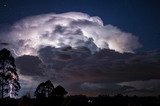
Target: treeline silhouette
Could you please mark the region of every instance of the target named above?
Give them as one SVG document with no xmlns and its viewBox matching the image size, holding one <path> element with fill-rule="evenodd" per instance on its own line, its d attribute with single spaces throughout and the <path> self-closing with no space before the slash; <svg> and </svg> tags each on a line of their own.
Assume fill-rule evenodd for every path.
<svg viewBox="0 0 160 106">
<path fill-rule="evenodd" d="M 19 91 L 21 87 L 19 83 L 19 79 L 16 68 L 15 61 L 15 60 L 10 51 L 4 48 L 5 49 L 0 50 L 0 95 L 1 97 L 0 102 L 0 106 L 160 106 L 160 96 L 158 97 L 143 97 L 131 96 L 133 97 L 125 96 L 121 95 L 123 94 L 118 94 L 114 96 L 102 95 L 100 95 L 96 97 L 88 97 L 84 95 L 66 95 L 68 92 L 60 85 L 59 85 L 55 87 L 54 86 L 50 80 L 48 80 L 45 82 L 40 83 L 37 87 L 34 94 L 35 98 L 31 98 L 28 94 L 18 99 L 10 98 L 13 96 L 17 96 Z"/>
<path fill-rule="evenodd" d="M 84 95 L 72 95 L 64 97 L 60 97 L 56 96 L 51 98 L 52 97 L 46 97 L 42 99 L 35 98 L 31 98 L 28 96 L 24 96 L 19 99 L 9 98 L 5 98 L 0 100 L 0 106 L 160 106 L 160 97 L 140 97 L 134 96 L 130 97 L 128 96 L 124 96 L 120 94 L 118 94 L 114 96 L 102 95 L 100 95 L 96 97 L 88 97 Z"/>
</svg>

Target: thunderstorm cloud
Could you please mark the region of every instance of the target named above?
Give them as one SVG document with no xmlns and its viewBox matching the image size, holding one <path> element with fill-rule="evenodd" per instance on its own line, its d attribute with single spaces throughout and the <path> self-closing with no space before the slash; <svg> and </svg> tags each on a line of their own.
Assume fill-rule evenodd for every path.
<svg viewBox="0 0 160 106">
<path fill-rule="evenodd" d="M 57 14 L 53 13 L 27 17 L 18 21 L 11 26 L 7 31 L 3 32 L 1 37 L 0 44 L 0 48 L 5 47 L 11 50 L 14 56 L 16 56 L 16 64 L 20 74 L 21 83 L 23 88 L 22 93 L 27 92 L 27 89 L 31 89 L 31 91 L 34 91 L 39 82 L 50 80 L 56 85 L 61 85 L 65 87 L 67 91 L 71 94 L 80 94 L 80 93 L 89 95 L 106 94 L 114 94 L 118 93 L 129 94 L 140 94 L 139 91 L 143 95 L 143 91 L 147 92 L 152 95 L 160 93 L 160 91 L 154 92 L 153 91 L 160 88 L 159 84 L 157 85 L 155 84 L 159 82 L 160 76 L 159 77 L 160 63 L 160 51 L 156 51 L 140 53 L 133 53 L 137 48 L 141 47 L 137 37 L 130 33 L 123 31 L 117 27 L 112 25 L 104 25 L 103 21 L 99 17 L 95 16 L 89 16 L 88 14 L 76 12 L 65 13 Z M 152 87 L 148 85 L 153 83 Z"/>
<path fill-rule="evenodd" d="M 85 47 L 89 48 L 92 53 L 94 53 L 100 49 L 111 49 L 122 53 L 127 52 L 135 52 L 133 51 L 141 46 L 139 42 L 138 43 L 138 38 L 130 33 L 125 32 L 121 30 L 115 26 L 111 25 L 104 25 L 102 19 L 96 16 L 91 17 L 87 14 L 78 12 L 70 12 L 68 13 L 56 14 L 54 13 L 38 15 L 25 18 L 15 23 L 11 28 L 8 34 L 9 42 L 12 42 L 14 50 L 17 52 L 17 55 L 37 55 L 37 51 L 41 48 L 46 46 L 50 46 L 58 48 L 66 46 L 70 46 L 74 48 L 81 47 Z"/>
</svg>

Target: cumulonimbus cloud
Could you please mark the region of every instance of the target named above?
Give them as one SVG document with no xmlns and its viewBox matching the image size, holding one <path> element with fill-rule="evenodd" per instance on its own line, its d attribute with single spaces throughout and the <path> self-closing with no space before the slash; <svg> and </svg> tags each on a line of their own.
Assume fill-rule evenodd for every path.
<svg viewBox="0 0 160 106">
<path fill-rule="evenodd" d="M 0 43 L 5 44 L 9 44 L 8 48 L 12 50 L 16 56 L 17 67 L 20 69 L 20 73 L 23 75 L 32 76 L 30 77 L 37 80 L 37 77 L 44 80 L 50 78 L 54 83 L 60 83 L 70 90 L 75 93 L 75 89 L 80 87 L 88 89 L 90 85 L 96 89 L 100 84 L 101 89 L 111 89 L 107 86 L 103 86 L 103 84 L 106 84 L 106 80 L 111 82 L 120 81 L 128 81 L 137 80 L 143 79 L 141 75 L 137 75 L 136 72 L 132 74 L 136 75 L 136 78 L 131 77 L 127 70 L 124 66 L 125 60 L 127 58 L 132 58 L 126 62 L 129 63 L 133 61 L 132 54 L 126 54 L 123 52 L 133 52 L 142 45 L 138 42 L 138 38 L 130 33 L 127 33 L 112 25 L 104 25 L 102 20 L 96 16 L 93 17 L 88 15 L 88 14 L 76 12 L 68 12 L 70 13 L 54 14 L 56 13 L 44 14 L 38 15 L 25 18 L 13 24 L 6 35 L 6 31 L 4 35 L 5 36 L 1 36 L 2 39 Z M 123 73 L 128 73 L 126 74 L 121 74 L 117 73 L 119 68 L 125 69 Z M 150 78 L 160 78 L 154 74 Z M 27 80 L 21 79 L 24 84 Z M 120 85 L 113 84 L 118 88 Z M 34 64 L 30 63 L 31 60 Z M 111 48 L 113 50 L 107 50 Z M 101 82 L 95 82 L 99 80 Z"/>
<path fill-rule="evenodd" d="M 54 47 L 59 48 L 66 46 L 70 46 L 73 48 L 81 47 L 85 47 L 89 48 L 92 53 L 94 53 L 100 49 L 104 49 L 105 48 L 114 50 L 122 53 L 125 52 L 132 52 L 136 49 L 140 47 L 140 43 L 138 42 L 138 38 L 130 33 L 123 32 L 123 31 L 116 27 L 111 25 L 103 25 L 103 22 L 99 17 L 95 16 L 92 17 L 87 14 L 78 12 L 68 12 L 70 13 L 55 14 L 55 13 L 36 15 L 38 16 L 33 16 L 25 18 L 17 22 L 11 27 L 11 31 L 8 33 L 9 39 L 10 37 L 10 42 L 12 42 L 14 50 L 16 51 L 18 55 L 35 55 L 39 49 L 46 46 L 50 46 Z"/>
</svg>

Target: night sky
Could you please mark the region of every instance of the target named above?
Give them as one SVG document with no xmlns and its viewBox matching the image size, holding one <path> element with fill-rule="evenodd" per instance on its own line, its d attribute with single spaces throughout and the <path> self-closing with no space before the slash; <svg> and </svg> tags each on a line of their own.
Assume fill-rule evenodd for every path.
<svg viewBox="0 0 160 106">
<path fill-rule="evenodd" d="M 22 95 L 28 92 L 32 93 L 40 82 L 50 79 L 54 85 L 61 85 L 65 87 L 70 94 L 85 94 L 89 95 L 108 94 L 113 94 L 120 93 L 132 95 L 153 95 L 160 94 L 160 25 L 160 0 L 0 0 L 0 48 L 7 48 L 11 50 L 16 59 L 16 63 L 20 74 L 20 81 L 23 87 L 19 94 Z"/>
<path fill-rule="evenodd" d="M 9 25 L 22 18 L 34 15 L 37 15 L 47 13 L 61 13 L 74 11 L 77 12 L 81 12 L 86 13 L 92 16 L 98 16 L 103 19 L 104 24 L 111 24 L 116 26 L 120 28 L 125 31 L 130 32 L 139 37 L 141 43 L 144 45 L 142 49 L 148 50 L 155 49 L 159 48 L 160 36 L 159 37 L 160 31 L 159 27 L 160 23 L 160 11 L 159 7 L 160 3 L 159 0 L 106 0 L 75 0 L 77 1 L 71 0 L 44 0 L 46 1 L 40 0 L 22 0 L 24 1 L 18 0 L 1 0 L 0 3 L 0 14 L 1 12 L 0 20 L 0 24 L 3 28 L 3 25 Z"/>
</svg>

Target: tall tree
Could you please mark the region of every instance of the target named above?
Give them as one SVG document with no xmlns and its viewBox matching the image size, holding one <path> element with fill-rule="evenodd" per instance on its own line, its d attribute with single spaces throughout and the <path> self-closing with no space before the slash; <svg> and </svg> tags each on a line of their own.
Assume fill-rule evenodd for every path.
<svg viewBox="0 0 160 106">
<path fill-rule="evenodd" d="M 12 97 L 13 95 L 15 96 L 19 95 L 17 93 L 20 89 L 21 88 L 19 82 L 18 83 L 19 79 L 16 68 L 15 61 L 15 60 L 10 51 L 4 48 L 5 49 L 0 50 L 0 84 L 1 98 L 3 98 L 8 95 L 8 96 Z"/>
</svg>

